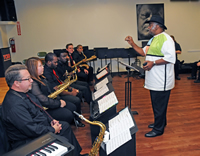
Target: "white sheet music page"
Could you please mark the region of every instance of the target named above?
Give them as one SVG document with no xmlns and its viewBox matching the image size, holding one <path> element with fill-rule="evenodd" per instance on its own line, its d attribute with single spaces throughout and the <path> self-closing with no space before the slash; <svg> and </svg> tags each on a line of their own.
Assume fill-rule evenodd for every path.
<svg viewBox="0 0 200 156">
<path fill-rule="evenodd" d="M 104 70 L 100 72 L 100 73 L 96 75 L 96 78 L 99 79 L 108 73 L 108 72 L 105 68 Z"/>
<path fill-rule="evenodd" d="M 114 138 L 115 137 L 121 133 L 125 130 L 129 130 L 130 132 L 130 128 L 134 126 L 135 126 L 135 125 L 132 118 L 130 113 L 128 109 L 129 108 L 126 108 L 120 112 L 117 116 L 108 121 L 109 126 L 110 138 Z"/>
<path fill-rule="evenodd" d="M 95 89 L 97 90 L 101 88 L 107 84 L 109 82 L 107 77 L 105 78 L 94 86 Z"/>
<path fill-rule="evenodd" d="M 102 98 L 103 99 L 98 100 L 99 112 L 100 114 L 108 109 L 114 105 L 118 103 L 117 97 L 116 96 L 114 92 L 114 91 L 110 93 Z"/>
<path fill-rule="evenodd" d="M 106 144 L 106 151 L 107 155 L 108 155 L 121 146 L 125 143 L 132 139 L 130 132 L 130 130 L 126 130 L 122 132 L 122 133 L 115 137 L 109 140 Z"/>
<path fill-rule="evenodd" d="M 95 100 L 99 98 L 99 97 L 103 95 L 109 91 L 109 89 L 106 84 L 105 86 L 101 88 L 95 92 L 94 92 L 93 96 L 94 94 L 94 99 L 92 100 Z"/>
</svg>

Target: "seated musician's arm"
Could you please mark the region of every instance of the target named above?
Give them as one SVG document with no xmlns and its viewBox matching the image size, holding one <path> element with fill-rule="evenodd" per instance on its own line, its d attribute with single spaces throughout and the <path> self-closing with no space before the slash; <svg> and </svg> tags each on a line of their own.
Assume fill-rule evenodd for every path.
<svg viewBox="0 0 200 156">
<path fill-rule="evenodd" d="M 36 123 L 33 119 L 33 118 L 27 108 L 23 103 L 19 103 L 14 106 L 16 107 L 12 107 L 12 108 L 9 112 L 9 119 L 12 124 L 19 130 L 22 131 L 20 132 L 26 135 L 26 136 L 31 138 L 40 136 L 49 132 L 55 132 L 55 129 L 49 125 L 50 126 L 46 126 L 42 123 Z"/>
<path fill-rule="evenodd" d="M 39 87 L 38 83 L 34 81 L 33 81 L 32 85 L 32 89 L 31 90 L 32 94 L 36 96 L 42 105 L 43 106 L 47 108 L 52 108 L 50 109 L 59 108 L 61 104 L 61 102 L 59 100 L 55 99 L 48 98 L 48 96 L 43 93 Z"/>
</svg>

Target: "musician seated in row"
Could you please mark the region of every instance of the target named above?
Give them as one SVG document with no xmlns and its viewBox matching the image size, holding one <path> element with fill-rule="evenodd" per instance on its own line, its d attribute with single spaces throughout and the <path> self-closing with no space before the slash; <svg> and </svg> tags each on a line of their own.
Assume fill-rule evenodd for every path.
<svg viewBox="0 0 200 156">
<path fill-rule="evenodd" d="M 74 52 L 74 48 L 72 43 L 70 43 L 66 45 L 66 50 L 68 53 L 69 57 L 68 66 L 71 67 L 75 65 L 74 63 L 73 52 Z M 77 69 L 78 73 L 77 71 L 78 80 L 87 82 L 89 81 L 88 74 L 88 70 L 87 70 L 83 68 L 78 67 L 78 71 Z M 74 62 L 76 63 L 77 63 L 79 62 Z"/>
<path fill-rule="evenodd" d="M 88 74 L 88 82 L 91 86 L 92 85 L 93 77 L 93 68 L 86 63 L 86 60 L 87 58 L 83 52 L 83 46 L 79 44 L 78 46 L 77 44 L 76 51 L 73 52 L 73 58 L 75 61 L 77 63 L 81 61 L 83 62 L 79 65 L 83 67 L 80 68 L 83 68 Z"/>
<path fill-rule="evenodd" d="M 73 72 L 72 68 L 67 65 L 67 60 L 69 60 L 69 57 L 66 51 L 60 51 L 55 53 L 58 58 L 58 64 L 56 70 L 60 79 L 63 81 L 66 79 L 67 79 L 68 76 L 73 74 Z M 89 105 L 92 100 L 92 95 L 91 91 L 87 82 L 77 80 L 77 81 L 70 85 L 70 86 L 79 90 L 82 92 L 83 96 Z"/>
<path fill-rule="evenodd" d="M 16 64 L 11 66 L 6 70 L 5 74 L 5 78 L 7 83 L 10 88 L 6 95 L 2 104 L 2 120 L 8 135 L 8 139 L 12 148 L 13 149 L 25 144 L 46 133 L 51 132 L 64 137 L 68 139 L 69 143 L 71 143 L 75 148 L 75 156 L 79 156 L 82 149 L 81 148 L 70 126 L 67 122 L 59 121 L 52 118 L 43 108 L 39 101 L 34 95 L 29 92 L 31 89 L 33 80 L 32 80 L 30 75 L 25 65 Z"/>
<path fill-rule="evenodd" d="M 40 59 L 36 57 L 31 57 L 26 61 L 26 65 L 29 72 L 33 81 L 32 86 L 31 93 L 36 96 L 42 105 L 44 107 L 49 109 L 45 110 L 54 118 L 57 120 L 61 121 L 65 121 L 69 123 L 70 124 L 74 122 L 81 122 L 75 118 L 77 118 L 73 112 L 76 111 L 80 112 L 81 111 L 76 109 L 78 108 L 72 102 L 68 101 L 67 102 L 67 98 L 64 98 L 64 101 L 62 98 L 64 95 L 61 98 L 58 93 L 57 97 L 53 98 L 54 97 L 49 98 L 48 95 L 50 95 L 55 92 L 55 90 L 51 90 L 49 86 L 49 84 L 45 77 L 43 76 L 44 68 Z M 83 124 L 77 124 L 77 126 L 81 126 Z"/>
<path fill-rule="evenodd" d="M 43 74 L 48 82 L 51 90 L 57 90 L 59 85 L 63 84 L 62 80 L 60 80 L 56 70 L 57 65 L 58 61 L 58 60 L 55 54 L 53 53 L 48 53 L 45 57 L 44 73 Z M 81 112 L 81 101 L 82 95 L 81 91 L 78 90 L 74 88 L 70 87 L 67 87 L 68 91 L 64 90 L 60 95 L 63 100 L 68 101 L 76 105 L 78 112 L 82 113 Z M 80 122 L 76 121 L 77 126 L 82 127 L 86 126 Z"/>
</svg>

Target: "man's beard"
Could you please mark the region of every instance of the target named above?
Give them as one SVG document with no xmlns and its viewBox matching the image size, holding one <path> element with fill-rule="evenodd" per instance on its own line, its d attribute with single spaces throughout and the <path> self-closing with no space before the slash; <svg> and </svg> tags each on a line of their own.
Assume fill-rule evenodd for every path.
<svg viewBox="0 0 200 156">
<path fill-rule="evenodd" d="M 50 68 L 55 69 L 56 69 L 56 65 L 55 67 L 52 63 L 50 67 Z"/>
</svg>

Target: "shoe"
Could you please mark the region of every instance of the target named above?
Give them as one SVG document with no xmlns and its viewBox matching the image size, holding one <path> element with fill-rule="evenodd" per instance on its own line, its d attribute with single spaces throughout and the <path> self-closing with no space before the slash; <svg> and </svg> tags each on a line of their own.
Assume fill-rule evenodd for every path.
<svg viewBox="0 0 200 156">
<path fill-rule="evenodd" d="M 74 118 L 74 122 L 77 128 L 78 127 L 84 127 L 86 126 L 82 123 L 80 122 L 82 121 L 79 121 L 75 119 Z"/>
<path fill-rule="evenodd" d="M 183 64 L 184 62 L 184 60 L 180 61 L 180 64 Z"/>
<path fill-rule="evenodd" d="M 145 137 L 154 137 L 162 135 L 164 133 L 157 133 L 153 131 L 151 131 L 147 133 L 146 132 Z"/>
<path fill-rule="evenodd" d="M 178 76 L 174 78 L 177 80 L 181 80 L 182 79 Z"/>
<path fill-rule="evenodd" d="M 89 154 L 80 154 L 80 156 L 89 156 Z"/>
<path fill-rule="evenodd" d="M 89 156 L 88 152 L 87 154 L 80 154 L 80 156 Z"/>
<path fill-rule="evenodd" d="M 194 76 L 190 76 L 192 77 L 187 77 L 188 80 L 196 79 L 196 77 Z"/>
<path fill-rule="evenodd" d="M 196 80 L 196 81 L 193 82 L 195 83 L 200 83 L 200 80 Z"/>
<path fill-rule="evenodd" d="M 154 122 L 153 124 L 149 124 L 148 127 L 149 128 L 154 128 Z"/>
</svg>

